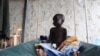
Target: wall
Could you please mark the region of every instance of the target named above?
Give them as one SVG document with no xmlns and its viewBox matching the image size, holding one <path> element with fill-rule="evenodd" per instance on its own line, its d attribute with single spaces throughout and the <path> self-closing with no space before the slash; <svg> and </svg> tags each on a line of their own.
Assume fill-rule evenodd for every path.
<svg viewBox="0 0 100 56">
<path fill-rule="evenodd" d="M 52 21 L 54 20 L 52 20 L 53 16 L 57 13 L 60 13 L 64 14 L 65 18 L 66 18 L 64 23 L 63 26 L 64 27 L 67 29 L 68 33 L 68 35 L 72 35 L 70 36 L 75 35 L 79 37 L 77 38 L 81 40 L 82 41 L 86 41 L 84 42 L 88 41 L 86 39 L 86 25 L 85 21 L 86 23 L 85 16 L 85 7 L 84 9 L 85 4 L 83 2 L 85 1 L 81 0 L 82 1 L 78 0 L 73 1 L 75 0 L 48 0 L 50 1 L 46 0 L 28 0 L 28 5 L 27 14 L 26 25 L 25 29 L 26 27 L 26 31 L 25 33 L 26 39 L 25 41 L 31 40 L 35 38 L 39 38 L 40 35 L 47 35 L 47 36 L 49 35 L 49 31 L 51 27 L 53 27 Z M 82 29 L 83 28 L 85 29 Z"/>
<path fill-rule="evenodd" d="M 10 36 L 14 35 L 14 33 L 15 35 L 17 31 L 20 31 L 18 30 L 22 28 L 22 24 L 23 14 L 24 0 L 9 0 L 9 17 L 10 21 L 9 19 L 10 23 Z"/>
<path fill-rule="evenodd" d="M 99 27 L 100 21 L 100 0 L 87 0 L 86 5 L 87 5 L 86 8 L 87 13 L 86 11 L 87 15 L 87 19 L 88 33 L 88 37 L 90 44 L 91 42 L 95 37 L 99 37 L 100 39 L 100 25 Z"/>
<path fill-rule="evenodd" d="M 100 0 L 28 0 L 27 11 L 27 15 L 25 29 L 25 42 L 38 38 L 39 38 L 40 35 L 47 35 L 47 36 L 49 35 L 49 31 L 51 27 L 53 27 L 52 23 L 52 19 L 53 17 L 56 13 L 60 13 L 64 14 L 65 18 L 66 18 L 64 23 L 63 26 L 64 27 L 67 29 L 68 33 L 68 35 L 75 35 L 79 38 L 78 39 L 82 41 L 91 43 L 94 38 L 96 37 L 100 37 L 100 25 L 99 27 L 100 15 L 99 11 L 100 9 Z M 16 0 L 18 2 L 16 3 L 13 1 L 15 0 L 9 2 L 12 4 L 10 4 L 11 8 L 10 6 L 11 14 L 10 12 L 12 20 L 13 21 L 19 22 L 21 21 L 18 21 L 22 19 L 18 19 L 22 17 L 23 1 L 20 1 L 20 2 Z M 12 18 L 17 18 L 16 20 Z M 21 23 L 17 24 L 20 25 L 20 24 Z"/>
</svg>

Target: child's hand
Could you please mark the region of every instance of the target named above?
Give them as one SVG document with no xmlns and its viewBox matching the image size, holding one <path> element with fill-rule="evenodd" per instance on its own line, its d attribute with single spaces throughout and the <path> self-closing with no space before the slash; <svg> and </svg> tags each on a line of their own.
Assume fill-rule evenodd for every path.
<svg viewBox="0 0 100 56">
<path fill-rule="evenodd" d="M 59 47 L 57 49 L 59 52 L 61 49 L 62 47 L 63 49 L 64 43 L 61 43 Z"/>
<path fill-rule="evenodd" d="M 53 43 L 52 46 L 55 50 L 57 47 L 55 43 Z"/>
<path fill-rule="evenodd" d="M 60 48 L 57 48 L 58 51 L 60 51 Z"/>
</svg>

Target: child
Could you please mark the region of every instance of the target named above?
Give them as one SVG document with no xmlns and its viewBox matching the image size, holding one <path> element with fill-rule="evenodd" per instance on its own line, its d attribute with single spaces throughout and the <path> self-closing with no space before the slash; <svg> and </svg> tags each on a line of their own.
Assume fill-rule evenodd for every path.
<svg viewBox="0 0 100 56">
<path fill-rule="evenodd" d="M 50 31 L 49 41 L 50 41 L 53 47 L 55 47 L 55 43 L 57 47 L 55 48 L 59 50 L 65 45 L 62 45 L 62 42 L 65 42 L 66 43 L 71 39 L 70 43 L 72 41 L 76 41 L 76 37 L 72 38 L 74 37 L 70 38 L 69 36 L 68 41 L 66 41 L 67 39 L 67 30 L 64 28 L 62 26 L 63 23 L 65 18 L 64 18 L 63 14 L 56 14 L 53 18 L 53 25 L 56 27 L 51 28 Z M 75 55 L 72 56 L 79 56 L 75 54 L 77 54 L 77 52 L 76 52 L 71 53 Z"/>
<path fill-rule="evenodd" d="M 62 27 L 62 24 L 63 24 L 65 18 L 64 18 L 63 14 L 57 14 L 53 17 L 53 24 L 55 27 L 54 27 L 50 29 L 49 41 L 53 46 L 52 47 L 55 47 L 55 43 L 57 47 L 55 48 L 57 49 L 60 48 L 59 46 L 60 46 L 61 43 L 63 42 L 66 38 L 67 37 L 67 30 L 65 28 Z M 39 51 L 38 54 L 39 54 L 39 56 L 45 56 L 48 55 L 48 54 L 45 53 L 41 48 L 42 51 Z M 44 55 L 42 55 L 44 53 Z M 62 48 L 62 46 L 61 47 Z M 74 54 L 74 53 L 73 54 Z M 50 55 L 49 55 L 50 56 Z"/>
<path fill-rule="evenodd" d="M 62 42 L 66 39 L 67 35 L 67 33 L 66 29 L 62 27 L 62 25 L 64 21 L 65 18 L 64 18 L 63 14 L 56 14 L 53 18 L 53 25 L 56 26 L 50 29 L 50 33 L 49 40 L 53 45 L 54 42 L 57 46 L 58 47 L 61 43 Z"/>
<path fill-rule="evenodd" d="M 50 29 L 49 42 L 53 44 L 54 46 L 53 42 L 54 43 L 57 45 L 57 48 L 61 43 L 62 42 L 66 39 L 67 33 L 66 29 L 62 27 L 62 25 L 64 21 L 65 18 L 64 18 L 63 14 L 56 14 L 53 18 L 53 25 L 56 26 Z M 46 55 L 44 51 L 43 50 L 39 48 L 39 50 L 42 50 L 40 51 L 36 51 L 38 52 L 38 56 L 44 56 Z M 42 40 L 42 42 L 46 42 L 42 39 L 46 39 L 42 36 L 40 36 L 40 40 Z M 39 45 L 35 45 L 35 47 L 37 46 Z M 38 49 L 38 48 L 37 47 L 37 49 Z M 44 54 L 45 55 L 43 55 L 43 54 Z"/>
</svg>

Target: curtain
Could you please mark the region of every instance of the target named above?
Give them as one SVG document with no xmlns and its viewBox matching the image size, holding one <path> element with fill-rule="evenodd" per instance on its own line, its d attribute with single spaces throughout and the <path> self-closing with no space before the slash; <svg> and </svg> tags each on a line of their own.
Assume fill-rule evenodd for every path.
<svg viewBox="0 0 100 56">
<path fill-rule="evenodd" d="M 3 18 L 2 20 L 3 16 L 3 2 L 2 4 L 3 0 L 0 0 L 0 35 L 2 31 L 2 24 Z"/>
<path fill-rule="evenodd" d="M 0 23 L 1 27 L 2 34 L 3 38 L 4 36 L 9 37 L 10 31 L 9 27 L 10 29 L 9 21 L 9 0 L 0 0 L 0 15 L 1 25 Z"/>
</svg>

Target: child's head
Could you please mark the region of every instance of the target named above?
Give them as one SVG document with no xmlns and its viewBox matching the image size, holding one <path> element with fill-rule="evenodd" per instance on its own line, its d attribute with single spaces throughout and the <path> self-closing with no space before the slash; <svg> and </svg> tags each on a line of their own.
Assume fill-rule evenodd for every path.
<svg viewBox="0 0 100 56">
<path fill-rule="evenodd" d="M 59 27 L 61 27 L 62 23 L 63 25 L 64 19 L 65 19 L 63 14 L 56 14 L 53 18 L 53 22 L 54 26 Z"/>
</svg>

